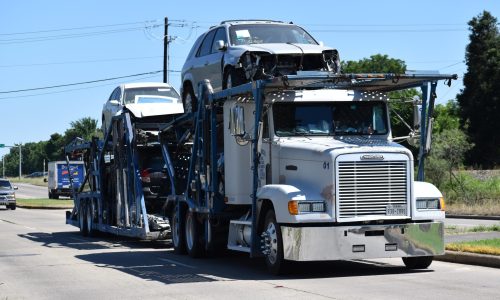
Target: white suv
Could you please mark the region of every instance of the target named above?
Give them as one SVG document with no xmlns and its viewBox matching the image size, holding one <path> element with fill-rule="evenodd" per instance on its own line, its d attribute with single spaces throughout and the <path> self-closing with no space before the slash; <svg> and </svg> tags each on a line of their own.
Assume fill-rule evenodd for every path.
<svg viewBox="0 0 500 300">
<path fill-rule="evenodd" d="M 299 71 L 307 71 L 314 70 L 321 71 L 340 72 L 340 64 L 338 51 L 332 48 L 324 46 L 318 42 L 302 28 L 291 23 L 263 20 L 232 20 L 222 22 L 199 37 L 194 44 L 182 69 L 182 98 L 185 110 L 189 112 L 197 109 L 195 93 L 199 82 L 205 79 L 209 79 L 213 88 L 217 91 L 254 80 L 269 78 L 274 76 L 295 74 Z"/>
</svg>

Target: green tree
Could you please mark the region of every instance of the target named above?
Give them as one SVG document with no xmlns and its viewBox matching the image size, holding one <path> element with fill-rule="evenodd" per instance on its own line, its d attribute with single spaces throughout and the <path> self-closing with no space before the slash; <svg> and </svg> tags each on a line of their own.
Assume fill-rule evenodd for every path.
<svg viewBox="0 0 500 300">
<path fill-rule="evenodd" d="M 97 128 L 98 120 L 88 117 L 70 122 L 71 127 L 65 131 L 64 140 L 66 145 L 67 144 L 77 137 L 83 138 L 85 140 L 90 140 L 94 136 L 100 136 L 100 129 Z"/>
<path fill-rule="evenodd" d="M 438 133 L 445 131 L 443 130 L 460 129 L 460 109 L 456 101 L 451 100 L 444 104 L 438 104 L 435 106 L 434 113 L 433 132 Z"/>
<path fill-rule="evenodd" d="M 475 17 L 468 23 L 470 32 L 470 42 L 466 49 L 465 59 L 468 69 L 464 76 L 464 88 L 457 97 L 462 119 L 462 126 L 467 132 L 474 146 L 468 153 L 467 160 L 469 164 L 490 168 L 500 164 L 500 131 L 493 127 L 498 121 L 500 113 L 500 37 L 496 18 L 485 10 L 480 16 Z"/>
</svg>

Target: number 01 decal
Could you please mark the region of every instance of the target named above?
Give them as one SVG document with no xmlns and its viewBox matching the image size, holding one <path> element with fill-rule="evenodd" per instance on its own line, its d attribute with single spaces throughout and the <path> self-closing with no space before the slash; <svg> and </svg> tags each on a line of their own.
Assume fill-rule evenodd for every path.
<svg viewBox="0 0 500 300">
<path fill-rule="evenodd" d="M 323 169 L 330 169 L 330 165 L 329 162 L 324 162 L 323 165 Z"/>
</svg>

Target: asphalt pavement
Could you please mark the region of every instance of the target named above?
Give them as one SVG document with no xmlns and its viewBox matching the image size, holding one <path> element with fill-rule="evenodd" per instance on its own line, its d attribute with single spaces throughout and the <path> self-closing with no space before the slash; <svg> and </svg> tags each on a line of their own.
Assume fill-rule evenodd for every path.
<svg viewBox="0 0 500 300">
<path fill-rule="evenodd" d="M 60 210 L 19 209 L 13 211 L 0 209 L 0 299 L 222 299 L 443 299 L 496 299 L 500 293 L 500 269 L 435 261 L 428 270 L 410 271 L 405 269 L 401 259 L 358 260 L 292 264 L 288 274 L 280 277 L 271 276 L 266 272 L 263 260 L 249 258 L 247 254 L 228 252 L 213 258 L 193 259 L 187 256 L 174 254 L 169 244 L 163 243 L 140 242 L 113 236 L 82 237 L 77 228 L 64 223 L 65 212 Z"/>
<path fill-rule="evenodd" d="M 16 197 L 18 198 L 29 199 L 33 199 L 48 198 L 48 190 L 47 186 L 43 187 L 44 186 L 38 186 L 26 183 L 13 183 L 13 185 L 18 187 L 18 190 L 16 192 Z"/>
</svg>

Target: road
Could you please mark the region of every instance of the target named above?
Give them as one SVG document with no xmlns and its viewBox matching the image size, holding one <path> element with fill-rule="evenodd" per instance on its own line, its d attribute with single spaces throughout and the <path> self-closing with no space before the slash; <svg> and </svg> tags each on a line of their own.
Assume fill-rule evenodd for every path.
<svg viewBox="0 0 500 300">
<path fill-rule="evenodd" d="M 427 271 L 406 271 L 400 259 L 311 263 L 293 264 L 290 275 L 278 277 L 268 275 L 261 260 L 250 259 L 244 254 L 233 253 L 222 257 L 206 259 L 196 259 L 174 254 L 167 243 L 136 242 L 115 237 L 86 238 L 80 235 L 77 228 L 64 224 L 64 210 L 31 210 L 19 208 L 18 210 L 0 210 L 0 299 L 22 298 L 31 299 L 99 299 L 103 298 L 124 299 L 221 299 L 375 299 L 495 299 L 500 293 L 500 269 L 455 264 L 435 261 Z"/>
<path fill-rule="evenodd" d="M 19 188 L 16 192 L 16 197 L 18 198 L 29 199 L 33 199 L 48 198 L 48 191 L 47 186 L 43 187 L 25 183 L 14 183 L 13 185 L 17 186 Z"/>
</svg>

